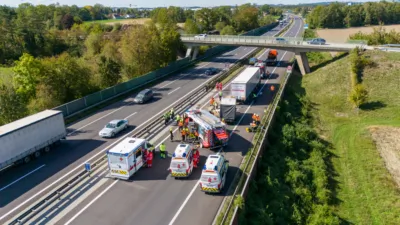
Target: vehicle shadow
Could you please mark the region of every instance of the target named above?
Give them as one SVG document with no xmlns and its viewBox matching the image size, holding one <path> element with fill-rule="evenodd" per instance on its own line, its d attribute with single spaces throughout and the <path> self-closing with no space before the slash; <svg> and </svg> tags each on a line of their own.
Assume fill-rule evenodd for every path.
<svg viewBox="0 0 400 225">
<path fill-rule="evenodd" d="M 83 139 L 79 140 L 65 140 L 59 145 L 51 149 L 49 153 L 43 153 L 40 158 L 32 160 L 29 164 L 23 164 L 9 168 L 1 173 L 0 188 L 0 192 L 1 196 L 0 201 L 0 208 L 6 206 L 22 195 L 34 188 L 39 190 L 43 189 L 45 184 L 41 185 L 41 183 L 60 171 L 68 167 L 72 169 L 83 162 L 81 158 L 86 155 L 92 155 L 96 154 L 93 150 L 107 142 L 104 140 Z M 46 162 L 50 162 L 52 161 L 57 161 L 57 164 L 46 165 Z M 36 171 L 25 177 L 24 176 L 29 172 L 26 171 Z M 63 158 L 65 160 L 59 160 L 59 158 Z M 71 176 L 66 178 L 67 179 L 71 178 L 73 174 Z M 42 166 L 42 168 L 35 170 Z"/>
</svg>

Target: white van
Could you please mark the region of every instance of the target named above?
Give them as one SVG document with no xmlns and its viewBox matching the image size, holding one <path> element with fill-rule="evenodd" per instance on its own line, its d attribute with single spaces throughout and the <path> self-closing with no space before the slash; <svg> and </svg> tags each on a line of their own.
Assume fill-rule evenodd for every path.
<svg viewBox="0 0 400 225">
<path fill-rule="evenodd" d="M 217 154 L 215 155 L 210 155 L 207 160 L 205 165 L 204 165 L 199 184 L 201 191 L 208 193 L 221 193 L 225 185 L 228 170 L 229 166 L 229 161 L 225 159 L 223 155 Z"/>
<path fill-rule="evenodd" d="M 107 151 L 108 165 L 110 172 L 111 177 L 120 179 L 127 180 L 136 172 L 147 163 L 143 160 L 145 150 L 150 148 L 151 146 L 145 139 L 133 138 L 129 138 L 131 137 L 125 139 L 117 145 L 111 149 Z"/>
<path fill-rule="evenodd" d="M 179 177 L 189 177 L 193 170 L 193 147 L 189 144 L 179 144 L 176 148 L 176 149 L 172 156 L 171 161 L 170 167 L 169 169 L 172 177 L 178 178 Z"/>
</svg>

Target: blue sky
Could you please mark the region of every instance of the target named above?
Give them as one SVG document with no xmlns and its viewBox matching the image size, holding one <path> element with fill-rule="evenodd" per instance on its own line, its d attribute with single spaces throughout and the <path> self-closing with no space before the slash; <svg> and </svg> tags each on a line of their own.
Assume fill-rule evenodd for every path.
<svg viewBox="0 0 400 225">
<path fill-rule="evenodd" d="M 188 6 L 197 6 L 206 7 L 210 6 L 242 4 L 248 3 L 267 4 L 292 4 L 305 3 L 320 2 L 324 0 L 284 0 L 267 1 L 263 0 L 262 1 L 248 0 L 217 0 L 219 1 L 211 0 L 190 1 L 186 0 L 146 0 L 112 0 L 114 1 L 106 0 L 0 0 L 0 5 L 16 6 L 22 3 L 28 2 L 34 4 L 44 4 L 46 5 L 56 3 L 72 5 L 75 4 L 79 6 L 89 5 L 93 5 L 97 3 L 102 4 L 106 6 L 125 7 L 129 7 L 130 4 L 137 6 L 134 7 L 155 7 L 170 6 L 170 5 L 183 7 Z M 361 2 L 364 0 L 353 0 L 353 2 Z M 340 2 L 346 2 L 341 0 L 337 0 Z"/>
</svg>

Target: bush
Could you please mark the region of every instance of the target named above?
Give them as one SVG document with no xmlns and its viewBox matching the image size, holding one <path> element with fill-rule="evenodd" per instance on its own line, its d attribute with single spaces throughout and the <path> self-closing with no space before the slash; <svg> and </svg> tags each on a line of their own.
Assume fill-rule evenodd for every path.
<svg viewBox="0 0 400 225">
<path fill-rule="evenodd" d="M 358 84 L 356 85 L 355 85 L 350 95 L 350 100 L 354 105 L 357 108 L 359 108 L 361 105 L 366 103 L 368 98 L 368 93 L 367 91 L 362 84 Z"/>
</svg>

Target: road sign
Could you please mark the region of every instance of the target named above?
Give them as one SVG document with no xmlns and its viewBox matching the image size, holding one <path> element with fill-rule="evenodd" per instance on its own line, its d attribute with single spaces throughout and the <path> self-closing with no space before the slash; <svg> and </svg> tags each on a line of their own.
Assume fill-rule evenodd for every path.
<svg viewBox="0 0 400 225">
<path fill-rule="evenodd" d="M 91 164 L 89 163 L 85 163 L 85 170 L 88 172 L 92 171 L 91 170 Z"/>
<path fill-rule="evenodd" d="M 287 73 L 291 73 L 292 71 L 292 66 L 289 65 L 287 68 Z"/>
<path fill-rule="evenodd" d="M 308 29 L 308 24 L 305 24 L 304 27 L 304 29 Z"/>
</svg>

